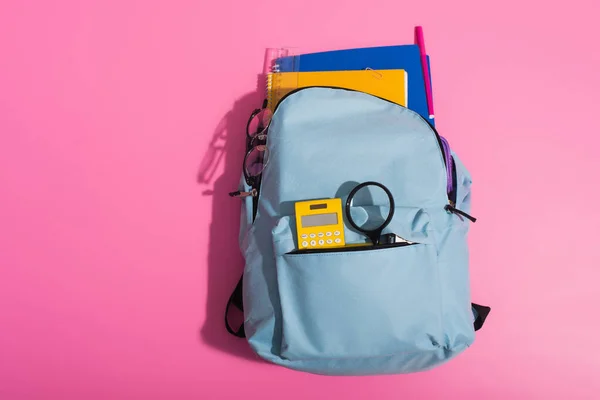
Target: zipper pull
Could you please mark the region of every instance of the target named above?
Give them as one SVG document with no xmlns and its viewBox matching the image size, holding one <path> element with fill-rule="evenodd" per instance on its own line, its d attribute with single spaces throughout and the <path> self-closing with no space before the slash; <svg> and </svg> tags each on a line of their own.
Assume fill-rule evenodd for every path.
<svg viewBox="0 0 600 400">
<path fill-rule="evenodd" d="M 231 197 L 236 197 L 241 198 L 250 197 L 248 196 L 256 197 L 258 193 L 256 189 L 253 188 L 251 191 L 247 192 L 240 191 L 230 192 L 229 195 Z"/>
<path fill-rule="evenodd" d="M 476 222 L 476 218 L 468 214 L 467 213 L 456 208 L 451 204 L 447 204 L 444 208 L 445 208 L 445 210 L 456 215 L 464 217 L 468 219 L 472 222 Z"/>
</svg>

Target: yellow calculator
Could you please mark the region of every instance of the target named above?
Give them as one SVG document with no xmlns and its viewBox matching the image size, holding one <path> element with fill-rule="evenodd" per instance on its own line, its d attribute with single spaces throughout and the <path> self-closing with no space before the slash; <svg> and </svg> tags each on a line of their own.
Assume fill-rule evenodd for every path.
<svg viewBox="0 0 600 400">
<path fill-rule="evenodd" d="M 297 232 L 297 236 L 299 249 L 315 249 L 324 248 L 341 247 L 345 245 L 344 232 L 344 225 L 342 211 L 342 203 L 340 198 L 326 199 L 296 202 L 295 207 Z"/>
</svg>

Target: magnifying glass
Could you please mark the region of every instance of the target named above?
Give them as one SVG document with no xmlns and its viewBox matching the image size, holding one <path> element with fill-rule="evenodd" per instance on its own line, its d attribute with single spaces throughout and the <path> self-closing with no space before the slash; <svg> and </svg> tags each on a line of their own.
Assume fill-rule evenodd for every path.
<svg viewBox="0 0 600 400">
<path fill-rule="evenodd" d="M 349 193 L 345 206 L 345 211 L 348 222 L 354 229 L 362 233 L 369 238 L 373 245 L 379 245 L 381 241 L 381 234 L 383 230 L 392 220 L 394 213 L 395 205 L 393 197 L 388 188 L 377 182 L 369 181 L 358 185 Z"/>
</svg>

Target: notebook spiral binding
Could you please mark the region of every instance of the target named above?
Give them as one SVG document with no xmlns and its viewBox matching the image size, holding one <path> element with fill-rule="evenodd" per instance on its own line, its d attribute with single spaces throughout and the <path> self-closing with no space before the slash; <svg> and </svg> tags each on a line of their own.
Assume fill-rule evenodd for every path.
<svg viewBox="0 0 600 400">
<path fill-rule="evenodd" d="M 272 72 L 267 75 L 266 84 L 266 107 L 273 111 L 275 106 L 274 102 L 276 98 L 276 88 L 278 87 L 277 82 L 279 78 L 279 74 L 276 72 Z"/>
<path fill-rule="evenodd" d="M 270 107 L 270 106 L 272 102 L 272 90 L 271 90 L 273 86 L 273 73 L 268 73 L 266 79 L 265 97 L 266 101 L 266 107 Z"/>
<path fill-rule="evenodd" d="M 277 73 L 281 72 L 280 67 L 278 60 L 283 57 L 287 57 L 289 54 L 289 49 L 285 48 L 272 48 L 267 50 L 267 55 L 269 66 L 267 69 L 266 78 L 266 92 L 265 96 L 267 107 L 273 109 L 274 104 L 272 103 L 273 99 L 273 94 L 274 80 L 277 79 Z"/>
<path fill-rule="evenodd" d="M 266 78 L 266 92 L 265 96 L 267 105 L 267 107 L 272 109 L 273 101 L 273 92 L 272 90 L 274 85 L 274 81 L 276 78 L 276 74 L 280 72 L 279 64 L 277 63 L 277 59 L 273 59 L 271 62 L 270 70 Z"/>
</svg>

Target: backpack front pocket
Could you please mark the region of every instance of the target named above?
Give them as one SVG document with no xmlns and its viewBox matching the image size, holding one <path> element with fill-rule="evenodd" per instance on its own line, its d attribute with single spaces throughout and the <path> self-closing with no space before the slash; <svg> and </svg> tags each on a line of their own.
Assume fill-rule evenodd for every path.
<svg viewBox="0 0 600 400">
<path fill-rule="evenodd" d="M 442 340 L 440 283 L 438 277 L 436 247 L 429 243 L 416 243 L 409 246 L 373 248 L 361 251 L 346 251 L 342 248 L 335 252 L 288 254 L 293 243 L 289 226 L 274 238 L 278 288 L 282 313 L 282 332 L 281 357 L 291 360 L 381 357 L 439 348 Z"/>
</svg>

